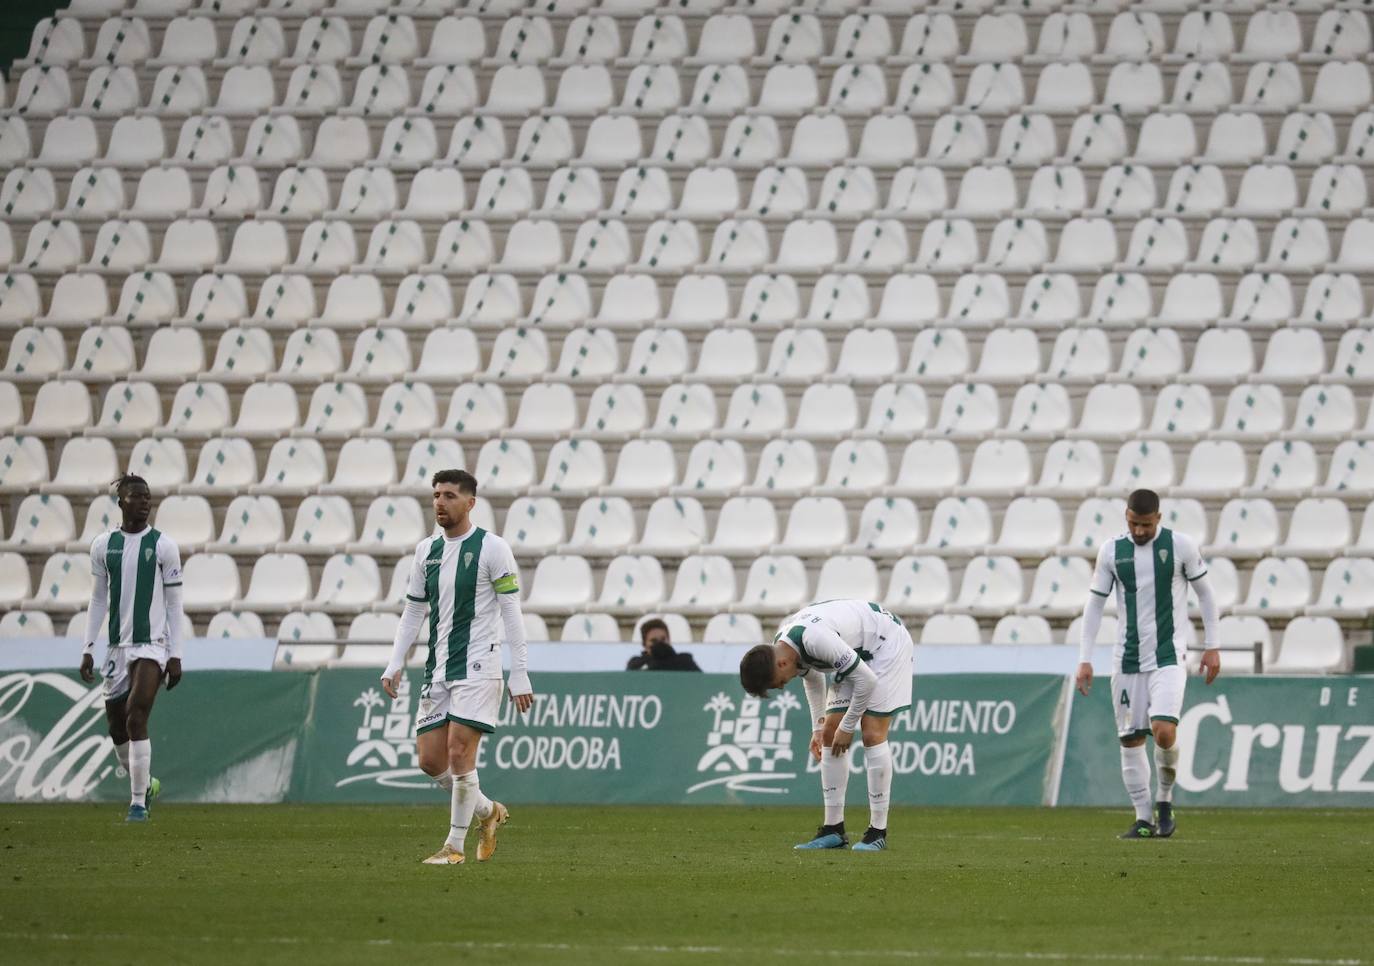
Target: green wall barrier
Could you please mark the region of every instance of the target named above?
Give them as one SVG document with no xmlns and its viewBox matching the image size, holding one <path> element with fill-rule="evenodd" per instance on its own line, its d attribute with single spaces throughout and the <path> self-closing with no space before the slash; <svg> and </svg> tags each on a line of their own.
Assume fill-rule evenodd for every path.
<svg viewBox="0 0 1374 966">
<path fill-rule="evenodd" d="M 484 740 L 479 762 L 485 786 L 513 803 L 820 803 L 817 767 L 807 753 L 809 727 L 799 685 L 764 702 L 745 696 L 732 675 L 621 673 L 539 674 L 537 704 L 526 717 L 505 706 L 498 731 Z M 434 802 L 436 792 L 416 766 L 412 730 L 420 674 L 411 671 L 397 700 L 387 699 L 373 670 L 338 670 L 309 673 L 205 672 L 186 676 L 174 692 L 161 694 L 153 715 L 154 767 L 169 801 L 252 802 Z M 1091 697 L 1068 700 L 1067 679 L 1056 675 L 927 675 L 917 680 L 914 706 L 891 722 L 895 802 L 937 805 L 1124 805 L 1108 687 L 1100 680 Z M 1374 678 L 1221 679 L 1210 690 L 1194 679 L 1182 722 L 1179 803 L 1242 805 L 1374 805 Z M 101 693 L 69 672 L 23 671 L 0 674 L 0 801 L 123 801 L 128 789 L 105 733 Z M 860 778 L 849 783 L 850 802 L 863 804 L 866 784 Z M 861 750 L 850 761 L 856 775 L 862 768 Z"/>
<path fill-rule="evenodd" d="M 1210 688 L 1195 677 L 1190 679 L 1179 725 L 1180 758 L 1175 799 L 1184 804 L 1266 806 L 1374 806 L 1374 677 L 1347 676 L 1308 678 L 1218 678 Z M 1066 805 L 1122 805 L 1126 800 L 1122 784 L 1109 685 L 1101 678 L 1088 698 L 1074 694 L 1059 803 Z"/>
<path fill-rule="evenodd" d="M 807 753 L 810 731 L 799 685 L 763 703 L 744 694 L 733 675 L 625 673 L 539 674 L 536 705 L 525 717 L 505 706 L 498 733 L 483 740 L 479 765 L 485 784 L 515 802 L 715 803 L 770 802 L 820 803 L 819 779 Z M 921 678 L 913 708 L 895 717 L 889 735 L 894 761 L 893 799 L 934 803 L 1038 804 L 1043 797 L 1063 679 L 1047 675 L 968 675 Z M 290 797 L 301 801 L 428 801 L 433 789 L 415 767 L 412 727 L 418 674 L 394 703 L 384 696 L 372 671 L 338 671 L 320 674 Z M 854 802 L 867 801 L 861 780 L 849 785 Z"/>
<path fill-rule="evenodd" d="M 526 717 L 506 706 L 498 733 L 484 740 L 479 762 L 486 784 L 514 802 L 819 803 L 819 782 L 807 752 L 810 733 L 799 687 L 762 702 L 744 695 L 733 675 L 600 673 L 539 675 L 537 702 Z M 432 802 L 434 788 L 416 767 L 412 729 L 419 674 L 412 672 L 395 702 L 385 697 L 373 670 L 334 670 L 311 673 L 206 672 L 187 676 L 175 691 L 160 695 L 152 721 L 155 766 L 168 800 L 199 801 Z M 914 707 L 893 719 L 894 800 L 931 803 L 1037 804 L 1044 799 L 1063 679 L 1047 675 L 966 675 L 922 678 Z M 0 800 L 119 800 L 127 793 L 105 733 L 100 693 L 67 672 L 15 672 L 0 677 Z M 850 784 L 852 801 L 864 801 L 864 783 Z"/>
<path fill-rule="evenodd" d="M 174 691 L 159 694 L 151 722 L 154 774 L 168 777 L 169 800 L 212 802 L 274 802 L 285 798 L 295 764 L 313 681 L 309 675 L 224 671 L 187 675 Z M 100 684 L 88 686 L 73 672 L 21 671 L 0 675 L 0 801 L 127 801 L 128 777 L 120 773 L 107 732 Z"/>
</svg>

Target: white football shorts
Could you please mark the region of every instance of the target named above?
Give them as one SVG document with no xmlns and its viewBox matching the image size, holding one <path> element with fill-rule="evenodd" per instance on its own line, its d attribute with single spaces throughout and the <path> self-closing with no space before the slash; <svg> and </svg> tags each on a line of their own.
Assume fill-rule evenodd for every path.
<svg viewBox="0 0 1374 966">
<path fill-rule="evenodd" d="M 487 734 L 495 733 L 505 681 L 501 678 L 482 678 L 448 682 L 436 682 L 422 687 L 417 711 L 416 726 L 417 736 L 452 720 Z"/>
<path fill-rule="evenodd" d="M 1136 673 L 1114 673 L 1111 680 L 1111 692 L 1119 738 L 1143 737 L 1151 734 L 1151 721 L 1160 720 L 1177 723 L 1180 719 L 1188 673 L 1183 665 L 1174 665 L 1155 670 Z"/>
<path fill-rule="evenodd" d="M 103 668 L 104 686 L 104 701 L 109 702 L 119 700 L 129 692 L 131 686 L 129 667 L 135 660 L 146 659 L 156 661 L 160 670 L 164 672 L 169 655 L 167 644 L 152 643 L 148 644 L 120 646 L 108 648 Z"/>
<path fill-rule="evenodd" d="M 865 714 L 880 717 L 891 716 L 911 706 L 913 691 L 913 642 L 907 629 L 902 626 L 897 642 L 901 648 L 898 658 L 879 679 L 871 697 L 869 707 Z M 826 696 L 826 713 L 845 713 L 849 708 L 853 692 L 853 679 L 851 675 L 838 685 L 831 679 Z"/>
</svg>

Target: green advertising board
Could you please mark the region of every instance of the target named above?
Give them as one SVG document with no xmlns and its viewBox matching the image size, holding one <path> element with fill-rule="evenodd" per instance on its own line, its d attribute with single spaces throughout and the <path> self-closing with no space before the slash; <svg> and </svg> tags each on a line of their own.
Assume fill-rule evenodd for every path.
<svg viewBox="0 0 1374 966">
<path fill-rule="evenodd" d="M 1273 678 L 1222 677 L 1208 687 L 1197 677 L 1190 679 L 1179 725 L 1179 750 L 1176 799 L 1180 804 L 1267 806 L 1374 806 L 1374 677 Z M 1063 805 L 1125 805 L 1109 687 L 1101 679 L 1087 698 L 1074 694 L 1059 801 Z"/>
<path fill-rule="evenodd" d="M 526 716 L 504 706 L 499 731 L 483 741 L 479 763 L 486 783 L 511 801 L 672 803 L 819 802 L 817 767 L 807 753 L 810 734 L 799 685 L 763 703 L 742 693 L 735 678 L 726 674 L 540 674 L 536 704 Z M 373 670 L 333 670 L 311 673 L 208 672 L 186 677 L 176 691 L 160 695 L 153 717 L 154 765 L 170 800 L 211 801 L 432 802 L 434 788 L 416 766 L 413 725 L 419 674 L 411 671 L 397 699 L 387 699 Z M 894 800 L 931 803 L 1036 804 L 1044 800 L 1063 679 L 1046 675 L 931 676 L 918 681 L 914 706 L 892 719 Z M 0 800 L 118 799 L 126 792 L 104 729 L 100 691 L 66 672 L 15 672 L 0 678 Z M 851 782 L 850 798 L 864 800 L 864 784 Z M 861 770 L 861 751 L 850 767 Z"/>
<path fill-rule="evenodd" d="M 484 785 L 512 803 L 820 803 L 818 767 L 808 756 L 809 726 L 799 684 L 763 702 L 745 695 L 732 675 L 618 672 L 538 674 L 536 706 L 525 717 L 504 706 L 497 733 L 484 739 L 479 760 Z M 338 669 L 310 673 L 213 671 L 186 676 L 176 691 L 160 694 L 152 721 L 153 765 L 168 800 L 220 802 L 434 802 L 435 790 L 416 765 L 413 726 L 420 672 L 410 671 L 397 700 L 385 697 L 375 671 Z M 917 679 L 913 707 L 891 720 L 894 802 L 935 805 L 1125 805 L 1108 686 L 1068 702 L 1068 680 L 1056 675 L 926 675 Z M 1374 806 L 1374 678 L 1221 678 L 1210 689 L 1193 679 L 1180 725 L 1179 802 L 1230 805 Z M 0 674 L 0 801 L 120 800 L 128 793 L 105 730 L 101 692 L 69 672 L 22 671 Z M 850 802 L 864 802 L 865 782 L 849 782 Z M 855 749 L 850 770 L 862 771 L 862 750 Z"/>
<path fill-rule="evenodd" d="M 810 731 L 799 684 L 763 702 L 745 695 L 732 675 L 626 673 L 540 674 L 535 705 L 525 716 L 504 705 L 497 733 L 484 739 L 478 760 L 484 783 L 514 802 L 727 803 L 784 801 L 806 804 L 820 802 L 818 769 L 807 753 Z M 894 717 L 889 735 L 894 765 L 893 800 L 935 803 L 1037 804 L 1043 799 L 1063 678 L 1046 675 L 961 675 L 920 678 L 913 708 Z M 379 802 L 429 800 L 433 789 L 416 767 L 412 731 L 418 674 L 414 672 L 396 701 L 385 698 L 372 671 L 336 671 L 320 674 L 291 797 L 299 800 Z M 856 802 L 866 800 L 863 782 L 852 782 L 848 793 Z M 861 771 L 861 752 L 850 768 Z"/>
<path fill-rule="evenodd" d="M 169 776 L 169 797 L 187 801 L 224 802 L 270 802 L 284 799 L 298 750 L 312 682 L 309 675 L 216 671 L 186 676 L 175 690 L 159 694 L 151 723 L 154 774 Z M 101 684 L 87 685 L 73 672 L 19 671 L 0 674 L 0 801 L 112 801 L 128 799 L 128 778 L 120 771 L 107 734 Z"/>
</svg>

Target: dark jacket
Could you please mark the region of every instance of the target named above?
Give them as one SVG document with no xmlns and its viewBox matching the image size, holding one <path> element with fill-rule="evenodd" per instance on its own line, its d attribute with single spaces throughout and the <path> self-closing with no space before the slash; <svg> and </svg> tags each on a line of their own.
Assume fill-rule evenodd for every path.
<svg viewBox="0 0 1374 966">
<path fill-rule="evenodd" d="M 701 670 L 689 652 L 678 653 L 666 641 L 653 645 L 649 654 L 634 655 L 627 663 L 626 670 L 654 670 L 697 671 Z"/>
</svg>

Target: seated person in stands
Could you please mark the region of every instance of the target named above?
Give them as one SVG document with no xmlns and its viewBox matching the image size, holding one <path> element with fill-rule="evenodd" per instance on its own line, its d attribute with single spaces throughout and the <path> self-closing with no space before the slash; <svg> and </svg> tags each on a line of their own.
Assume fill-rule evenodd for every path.
<svg viewBox="0 0 1374 966">
<path fill-rule="evenodd" d="M 627 663 L 626 670 L 670 670 L 701 671 L 689 653 L 677 653 L 670 643 L 670 634 L 667 624 L 660 618 L 651 618 L 643 622 L 640 628 L 642 652 L 632 657 Z"/>
</svg>

